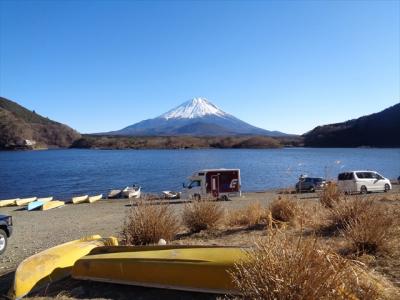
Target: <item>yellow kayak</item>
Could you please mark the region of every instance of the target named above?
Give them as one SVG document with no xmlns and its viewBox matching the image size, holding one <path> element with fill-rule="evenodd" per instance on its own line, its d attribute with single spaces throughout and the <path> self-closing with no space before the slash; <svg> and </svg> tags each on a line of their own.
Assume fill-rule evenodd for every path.
<svg viewBox="0 0 400 300">
<path fill-rule="evenodd" d="M 18 198 L 13 199 L 1 200 L 0 201 L 0 207 L 3 207 L 16 205 L 16 201 L 21 200 Z"/>
<path fill-rule="evenodd" d="M 98 194 L 100 195 L 92 196 L 88 197 L 87 200 L 88 203 L 92 203 L 102 199 L 103 195 L 102 194 Z"/>
<path fill-rule="evenodd" d="M 63 201 L 54 200 L 52 201 L 46 202 L 41 206 L 41 210 L 43 211 L 45 210 L 49 210 L 55 208 L 60 207 L 65 205 L 65 202 Z"/>
<path fill-rule="evenodd" d="M 115 237 L 106 238 L 102 238 L 98 235 L 94 235 L 86 238 L 65 243 L 36 254 L 26 259 L 20 263 L 16 271 L 13 285 L 8 295 L 13 299 L 19 299 L 23 297 L 33 290 L 38 289 L 58 280 L 62 279 L 70 275 L 71 269 L 76 261 L 87 254 L 93 249 L 100 246 L 111 245 L 117 245 L 118 243 Z"/>
<path fill-rule="evenodd" d="M 42 197 L 44 198 L 39 198 L 35 201 L 39 201 L 44 203 L 47 202 L 54 200 L 53 199 L 53 197 Z"/>
<path fill-rule="evenodd" d="M 137 247 L 132 247 L 130 252 L 128 247 L 121 247 L 122 252 L 117 252 L 119 247 L 101 248 L 94 250 L 91 254 L 81 258 L 75 264 L 72 270 L 72 277 L 77 279 L 152 287 L 194 291 L 218 293 L 235 293 L 235 287 L 228 272 L 238 261 L 246 259 L 246 252 L 243 248 L 227 247 L 200 247 L 156 246 L 149 249 Z M 100 254 L 94 254 L 93 252 L 101 253 L 102 251 L 110 253 Z"/>
<path fill-rule="evenodd" d="M 77 204 L 85 202 L 87 200 L 89 196 L 87 195 L 83 195 L 85 196 L 81 196 L 73 197 L 72 199 L 72 203 Z"/>
<path fill-rule="evenodd" d="M 37 200 L 37 197 L 31 197 L 29 198 L 25 198 L 16 200 L 15 203 L 18 206 L 27 205 L 29 203 Z"/>
</svg>

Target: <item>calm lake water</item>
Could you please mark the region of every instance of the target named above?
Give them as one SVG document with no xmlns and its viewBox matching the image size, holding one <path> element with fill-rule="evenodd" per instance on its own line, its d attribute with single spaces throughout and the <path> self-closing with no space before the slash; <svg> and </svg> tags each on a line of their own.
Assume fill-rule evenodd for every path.
<svg viewBox="0 0 400 300">
<path fill-rule="evenodd" d="M 208 168 L 241 168 L 243 191 L 257 191 L 274 188 L 293 186 L 300 174 L 322 177 L 335 178 L 340 171 L 354 169 L 367 169 L 376 170 L 388 178 L 397 178 L 400 174 L 400 149 L 354 149 L 287 148 L 283 149 L 252 150 L 236 149 L 186 150 L 56 150 L 21 152 L 0 152 L 0 199 L 33 196 L 53 196 L 64 200 L 74 195 L 104 193 L 113 188 L 121 188 L 134 183 L 140 184 L 145 192 L 159 192 L 163 190 L 179 190 L 187 177 L 197 170 Z"/>
</svg>

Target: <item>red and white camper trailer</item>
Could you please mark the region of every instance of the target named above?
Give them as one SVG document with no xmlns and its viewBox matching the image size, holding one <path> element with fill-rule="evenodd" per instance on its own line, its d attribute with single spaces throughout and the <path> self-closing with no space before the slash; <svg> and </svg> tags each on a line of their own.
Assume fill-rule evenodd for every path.
<svg viewBox="0 0 400 300">
<path fill-rule="evenodd" d="M 229 198 L 234 197 L 241 196 L 241 186 L 240 169 L 205 169 L 194 173 L 193 175 L 189 177 L 189 182 L 185 185 L 184 183 L 184 189 L 182 193 L 182 198 L 191 199 L 216 199 L 229 200 Z"/>
</svg>

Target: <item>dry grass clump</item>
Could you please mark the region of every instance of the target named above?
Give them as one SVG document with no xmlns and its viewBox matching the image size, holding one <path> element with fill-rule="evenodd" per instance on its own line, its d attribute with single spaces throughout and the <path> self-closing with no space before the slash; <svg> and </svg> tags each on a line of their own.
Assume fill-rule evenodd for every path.
<svg viewBox="0 0 400 300">
<path fill-rule="evenodd" d="M 279 196 L 278 199 L 273 200 L 269 205 L 269 209 L 271 213 L 272 219 L 279 222 L 295 224 L 297 219 L 299 210 L 298 205 L 296 201 L 288 197 L 285 197 Z"/>
<path fill-rule="evenodd" d="M 285 234 L 277 233 L 271 235 L 264 241 L 257 244 L 256 248 L 248 253 L 248 259 L 237 264 L 235 268 L 231 273 L 234 283 L 244 299 L 389 299 L 393 298 L 395 291 L 390 284 L 375 276 L 365 271 L 361 264 L 356 264 L 331 251 L 320 248 L 315 239 L 296 239 Z"/>
<path fill-rule="evenodd" d="M 183 212 L 182 219 L 183 224 L 193 233 L 199 232 L 203 230 L 215 228 L 224 215 L 224 211 L 222 207 L 219 203 L 211 201 L 203 200 L 199 200 L 185 205 Z"/>
<path fill-rule="evenodd" d="M 369 204 L 369 209 L 361 212 L 347 221 L 343 230 L 341 231 L 344 237 L 350 244 L 353 251 L 357 252 L 357 254 L 369 254 L 373 255 L 382 254 L 390 254 L 397 249 L 400 242 L 400 226 L 400 215 L 398 211 L 383 205 L 370 201 Z"/>
<path fill-rule="evenodd" d="M 174 238 L 178 232 L 179 226 L 179 221 L 169 205 L 155 205 L 147 204 L 144 202 L 139 202 L 137 205 L 132 207 L 125 220 L 121 235 L 123 243 L 130 245 L 143 245 L 157 243 L 162 238 L 168 241 L 174 239 Z"/>
<path fill-rule="evenodd" d="M 332 182 L 328 182 L 326 186 L 321 191 L 319 196 L 320 202 L 324 207 L 331 208 L 340 201 L 341 194 L 336 184 Z"/>
<path fill-rule="evenodd" d="M 241 209 L 229 211 L 226 217 L 226 221 L 227 225 L 232 226 L 243 226 L 252 227 L 266 224 L 269 216 L 269 210 L 266 208 L 261 206 L 260 202 L 249 204 L 249 205 Z"/>
<path fill-rule="evenodd" d="M 323 225 L 323 231 L 331 233 L 336 233 L 344 228 L 351 222 L 364 213 L 372 210 L 374 206 L 373 200 L 369 199 L 362 199 L 357 197 L 350 199 L 344 199 L 336 203 L 332 207 L 328 209 L 326 219 L 327 217 L 327 224 Z"/>
</svg>

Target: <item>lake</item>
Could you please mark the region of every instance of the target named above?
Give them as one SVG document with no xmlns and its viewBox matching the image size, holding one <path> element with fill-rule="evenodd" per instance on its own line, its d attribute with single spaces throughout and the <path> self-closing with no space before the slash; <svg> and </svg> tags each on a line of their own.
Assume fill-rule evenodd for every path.
<svg viewBox="0 0 400 300">
<path fill-rule="evenodd" d="M 144 192 L 159 192 L 163 190 L 179 190 L 187 177 L 197 170 L 208 168 L 241 168 L 242 191 L 256 191 L 293 186 L 301 174 L 320 177 L 335 178 L 340 171 L 355 169 L 368 169 L 377 171 L 389 178 L 397 178 L 400 174 L 400 149 L 326 148 L 284 148 L 282 149 L 218 149 L 196 150 L 78 150 L 80 149 L 10 152 L 0 151 L 0 199 L 33 196 L 53 196 L 60 199 L 67 199 L 73 195 L 105 193 L 110 189 L 121 188 L 134 183 L 141 185 Z"/>
</svg>

